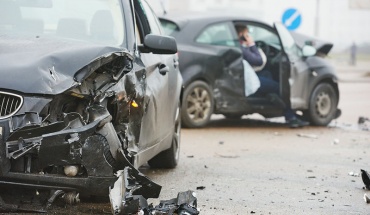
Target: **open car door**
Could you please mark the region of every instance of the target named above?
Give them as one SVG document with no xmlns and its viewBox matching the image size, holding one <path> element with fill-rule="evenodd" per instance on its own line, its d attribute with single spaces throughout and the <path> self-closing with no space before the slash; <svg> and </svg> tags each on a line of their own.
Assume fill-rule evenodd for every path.
<svg viewBox="0 0 370 215">
<path fill-rule="evenodd" d="M 280 72 L 281 90 L 281 94 L 285 103 L 295 109 L 303 108 L 305 104 L 304 97 L 304 91 L 307 90 L 307 83 L 309 72 L 309 68 L 302 58 L 302 51 L 297 45 L 294 39 L 290 33 L 282 23 L 274 23 L 274 27 L 278 33 L 282 46 L 283 52 L 285 56 L 282 57 L 280 63 Z"/>
<path fill-rule="evenodd" d="M 215 112 L 227 110 L 232 112 L 240 109 L 240 97 L 244 97 L 244 76 L 243 61 L 241 49 L 237 39 L 237 36 L 235 32 L 234 25 L 230 22 L 220 22 L 209 26 L 204 29 L 201 34 L 197 37 L 196 42 L 205 46 L 207 46 L 209 54 L 208 58 L 204 60 L 204 63 L 210 65 L 205 67 L 210 70 L 209 72 L 214 74 L 213 94 L 216 108 Z"/>
</svg>

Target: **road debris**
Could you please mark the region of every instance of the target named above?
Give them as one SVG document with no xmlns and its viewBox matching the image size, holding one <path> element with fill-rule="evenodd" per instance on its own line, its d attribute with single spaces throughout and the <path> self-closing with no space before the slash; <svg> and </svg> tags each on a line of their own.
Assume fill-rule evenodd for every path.
<svg viewBox="0 0 370 215">
<path fill-rule="evenodd" d="M 332 144 L 335 145 L 339 144 L 339 138 L 338 140 L 337 138 L 333 140 Z"/>
<path fill-rule="evenodd" d="M 368 131 L 370 130 L 370 119 L 366 117 L 361 117 L 363 116 L 359 117 L 358 122 L 359 127 L 363 130 Z"/>
<path fill-rule="evenodd" d="M 364 201 L 369 204 L 370 202 L 370 198 L 368 197 L 366 193 L 365 192 L 363 199 L 364 197 Z"/>
<path fill-rule="evenodd" d="M 203 190 L 207 187 L 203 186 L 199 186 L 195 189 L 199 190 Z"/>
<path fill-rule="evenodd" d="M 216 153 L 217 156 L 223 158 L 237 158 L 240 156 L 236 155 L 224 155 L 218 154 Z"/>
<path fill-rule="evenodd" d="M 370 176 L 368 172 L 362 169 L 361 170 L 361 174 L 362 180 L 364 184 L 366 189 L 370 190 Z"/>
<path fill-rule="evenodd" d="M 158 206 L 148 205 L 147 198 L 158 198 L 159 192 L 156 192 L 162 188 L 148 179 L 147 181 L 145 175 L 139 174 L 133 169 L 126 167 L 123 171 L 121 170 L 116 173 L 118 178 L 113 187 L 110 188 L 109 195 L 113 215 L 129 215 L 133 214 L 150 215 L 154 214 L 163 215 L 198 215 L 199 211 L 197 208 L 197 202 L 196 195 L 193 191 L 179 192 L 177 198 L 169 200 L 161 201 Z"/>
<path fill-rule="evenodd" d="M 366 117 L 359 117 L 358 122 L 358 124 L 363 124 L 367 122 L 370 122 L 370 119 Z"/>
<path fill-rule="evenodd" d="M 314 139 L 318 139 L 318 135 L 313 134 L 309 134 L 299 133 L 297 135 L 298 137 L 302 137 Z"/>
<path fill-rule="evenodd" d="M 348 173 L 349 176 L 358 177 L 361 175 L 359 173 L 355 173 L 352 171 Z"/>
</svg>

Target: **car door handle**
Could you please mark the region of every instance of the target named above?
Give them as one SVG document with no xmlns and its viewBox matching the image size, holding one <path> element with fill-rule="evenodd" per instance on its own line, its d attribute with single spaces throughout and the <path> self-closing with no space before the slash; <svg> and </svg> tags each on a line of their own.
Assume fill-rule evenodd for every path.
<svg viewBox="0 0 370 215">
<path fill-rule="evenodd" d="M 169 70 L 168 66 L 165 65 L 165 64 L 161 64 L 157 67 L 159 68 L 159 73 L 164 76 L 165 75 L 169 72 Z"/>
<path fill-rule="evenodd" d="M 174 61 L 174 68 L 177 68 L 179 64 L 179 62 L 178 61 Z"/>
</svg>

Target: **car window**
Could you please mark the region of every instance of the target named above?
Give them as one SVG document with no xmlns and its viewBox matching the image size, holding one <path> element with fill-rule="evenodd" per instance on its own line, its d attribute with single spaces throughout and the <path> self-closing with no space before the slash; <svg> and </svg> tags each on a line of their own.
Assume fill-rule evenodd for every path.
<svg viewBox="0 0 370 215">
<path fill-rule="evenodd" d="M 174 23 L 170 21 L 166 20 L 160 19 L 160 22 L 162 26 L 163 31 L 164 29 L 164 34 L 167 35 L 171 35 L 175 32 L 178 32 L 179 31 L 179 27 Z"/>
<path fill-rule="evenodd" d="M 27 34 L 32 36 L 47 37 L 60 37 L 88 41 L 96 43 L 101 43 L 111 45 L 121 45 L 124 40 L 124 24 L 120 0 L 108 0 L 104 1 L 98 0 L 64 0 L 36 1 L 23 1 L 1 0 L 0 5 L 1 20 L 0 23 L 0 33 L 5 34 Z"/>
<path fill-rule="evenodd" d="M 158 19 L 150 7 L 147 3 L 148 2 L 141 0 L 143 1 L 139 1 L 142 9 L 143 10 L 145 14 L 150 27 L 150 32 L 153 34 L 161 35 L 162 33 L 160 24 Z"/>
<path fill-rule="evenodd" d="M 232 35 L 232 32 L 228 24 L 229 23 L 219 23 L 208 26 L 204 29 L 199 35 L 196 39 L 196 42 L 199 43 L 205 44 L 216 45 L 228 46 L 237 47 L 238 45 L 234 39 Z"/>
<path fill-rule="evenodd" d="M 276 30 L 278 31 L 278 32 L 284 48 L 284 51 L 291 57 L 298 57 L 302 55 L 300 50 L 291 34 L 290 33 L 286 28 L 285 26 L 284 26 L 280 23 L 275 23 Z"/>
<path fill-rule="evenodd" d="M 248 27 L 249 34 L 252 36 L 255 41 L 262 41 L 269 44 L 274 45 L 276 45 L 273 47 L 281 47 L 280 40 L 279 42 L 279 37 L 275 34 L 277 33 L 272 32 L 267 29 L 262 27 L 249 24 Z"/>
<path fill-rule="evenodd" d="M 135 23 L 135 27 L 136 35 L 135 33 L 136 39 L 138 44 L 142 44 L 142 39 L 141 41 L 142 36 L 139 30 L 137 23 Z"/>
</svg>

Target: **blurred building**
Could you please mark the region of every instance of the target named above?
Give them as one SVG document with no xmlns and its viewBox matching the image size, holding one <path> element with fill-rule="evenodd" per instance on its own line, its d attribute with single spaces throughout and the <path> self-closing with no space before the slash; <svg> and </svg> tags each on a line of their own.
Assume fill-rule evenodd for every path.
<svg viewBox="0 0 370 215">
<path fill-rule="evenodd" d="M 159 16 L 163 14 L 163 8 L 170 13 L 178 11 L 213 11 L 225 14 L 229 13 L 256 18 L 271 24 L 276 21 L 282 22 L 283 13 L 292 8 L 296 11 L 296 15 L 300 15 L 301 21 L 299 25 L 294 31 L 332 41 L 335 45 L 335 51 L 340 51 L 345 49 L 355 42 L 359 45 L 368 43 L 370 45 L 370 28 L 367 27 L 370 20 L 370 0 L 147 0 L 153 7 Z"/>
</svg>

